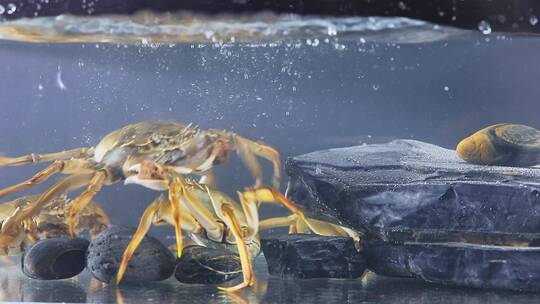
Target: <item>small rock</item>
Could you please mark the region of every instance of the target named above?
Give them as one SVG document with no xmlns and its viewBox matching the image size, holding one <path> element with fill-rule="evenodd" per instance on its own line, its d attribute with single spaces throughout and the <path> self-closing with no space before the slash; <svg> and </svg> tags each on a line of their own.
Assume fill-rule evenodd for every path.
<svg viewBox="0 0 540 304">
<path fill-rule="evenodd" d="M 87 240 L 79 238 L 72 239 L 66 238 L 53 238 L 40 241 L 36 243 L 22 256 L 21 261 L 22 272 L 27 276 L 34 279 L 47 280 L 63 279 L 72 277 L 80 273 L 85 267 L 85 254 L 89 243 Z"/>
<path fill-rule="evenodd" d="M 189 284 L 219 284 L 233 279 L 237 277 L 242 273 L 240 260 L 238 256 L 225 251 L 199 246 L 190 246 L 183 249 L 181 258 L 178 260 L 175 271 L 175 276 L 178 281 Z"/>
<path fill-rule="evenodd" d="M 305 234 L 290 234 L 262 240 L 262 247 L 268 266 L 269 274 L 278 276 L 307 279 L 310 278 L 357 278 L 362 276 L 366 267 L 366 261 L 363 255 L 356 250 L 353 239 L 346 237 L 331 237 Z"/>
<path fill-rule="evenodd" d="M 125 249 L 129 243 L 135 231 L 132 227 L 114 226 L 99 234 L 89 245 L 87 255 L 87 267 L 91 272 L 94 277 L 100 281 L 108 283 L 114 281 Z M 173 273 L 175 265 L 175 259 L 172 253 L 159 241 L 152 237 L 146 236 L 142 241 L 131 258 L 124 276 L 122 282 L 158 281 L 169 278 Z"/>
</svg>

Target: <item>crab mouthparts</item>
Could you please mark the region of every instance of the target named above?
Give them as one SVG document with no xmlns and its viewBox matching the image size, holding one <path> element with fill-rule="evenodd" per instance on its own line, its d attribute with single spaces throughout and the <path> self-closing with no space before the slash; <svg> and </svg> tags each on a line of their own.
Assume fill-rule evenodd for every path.
<svg viewBox="0 0 540 304">
<path fill-rule="evenodd" d="M 134 173 L 125 179 L 124 184 L 137 184 L 150 189 L 159 191 L 168 190 L 168 179 L 166 179 L 163 170 L 154 164 L 150 162 L 145 163 L 137 164 L 130 167 L 128 171 L 130 174 Z"/>
</svg>

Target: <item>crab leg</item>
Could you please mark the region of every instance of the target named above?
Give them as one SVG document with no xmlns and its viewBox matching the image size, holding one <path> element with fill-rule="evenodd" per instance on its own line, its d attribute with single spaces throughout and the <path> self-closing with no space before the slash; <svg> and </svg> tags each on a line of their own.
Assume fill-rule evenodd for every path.
<svg viewBox="0 0 540 304">
<path fill-rule="evenodd" d="M 289 226 L 289 233 L 309 233 L 310 231 L 309 227 L 295 214 L 284 217 L 278 217 L 266 219 L 261 221 L 259 227 L 259 231 L 262 231 L 274 228 L 285 227 Z"/>
<path fill-rule="evenodd" d="M 296 223 L 299 217 L 295 214 L 294 214 L 284 217 L 278 217 L 266 219 L 261 221 L 259 225 L 259 231 L 262 231 L 274 228 L 290 226 Z"/>
<path fill-rule="evenodd" d="M 95 171 L 90 163 L 85 160 L 79 159 L 73 159 L 71 160 L 61 161 L 57 160 L 43 170 L 39 172 L 27 180 L 18 184 L 10 186 L 0 190 L 0 197 L 34 186 L 40 184 L 48 179 L 52 176 L 57 173 L 74 173 L 78 174 L 87 173 L 91 173 Z"/>
<path fill-rule="evenodd" d="M 305 216 L 303 212 L 292 202 L 288 200 L 285 196 L 278 191 L 267 187 L 263 187 L 261 188 L 251 189 L 243 192 L 243 196 L 250 201 L 267 202 L 278 202 L 290 210 L 293 214 L 297 215 L 300 219 L 305 220 Z"/>
<path fill-rule="evenodd" d="M 290 201 L 282 194 L 278 191 L 268 188 L 260 188 L 246 191 L 243 194 L 248 200 L 264 202 L 279 202 L 287 208 L 312 231 L 317 234 L 331 236 L 339 235 L 344 236 L 349 236 L 356 240 L 359 240 L 359 234 L 352 230 L 333 224 L 325 222 L 307 218 L 304 214 L 294 203 Z M 298 230 L 301 224 L 297 223 L 296 227 L 292 227 L 292 231 Z"/>
<path fill-rule="evenodd" d="M 99 225 L 100 224 L 104 226 L 109 227 L 111 224 L 110 218 L 104 210 L 94 202 L 91 201 L 87 206 L 87 210 L 92 214 L 98 215 L 97 216 L 101 219 L 93 226 L 95 227 L 87 227 L 90 228 L 89 230 L 91 238 L 93 238 L 102 231 L 98 229 Z"/>
<path fill-rule="evenodd" d="M 327 236 L 347 236 L 353 239 L 358 250 L 359 247 L 360 234 L 353 230 L 341 226 L 326 222 L 312 219 L 306 219 L 301 222 L 296 214 L 291 215 L 286 217 L 279 217 L 266 219 L 261 221 L 259 227 L 260 231 L 276 228 L 289 226 L 289 233 L 306 233 L 311 231 L 316 234 Z M 292 232 L 290 227 L 294 227 Z"/>
<path fill-rule="evenodd" d="M 255 201 L 245 199 L 241 192 L 239 195 L 242 202 L 242 206 L 247 225 L 248 231 L 246 235 L 244 233 L 238 219 L 233 206 L 229 203 L 217 192 L 217 200 L 208 187 L 206 187 L 206 192 L 211 201 L 217 216 L 223 221 L 234 238 L 238 253 L 240 257 L 243 275 L 243 282 L 235 286 L 227 288 L 221 287 L 217 287 L 221 290 L 232 292 L 246 288 L 255 284 L 255 280 L 253 272 L 252 260 L 248 248 L 244 239 L 252 239 L 252 234 L 254 235 L 258 233 L 258 220 L 257 205 Z M 251 226 L 255 224 L 257 226 Z"/>
<path fill-rule="evenodd" d="M 300 219 L 297 219 L 295 223 L 294 223 L 289 226 L 289 230 L 293 229 L 297 232 L 295 233 L 309 233 L 310 231 L 310 230 L 306 223 Z"/>
<path fill-rule="evenodd" d="M 253 270 L 252 261 L 246 244 L 243 237 L 241 228 L 236 217 L 235 217 L 233 208 L 228 204 L 223 204 L 221 207 L 221 213 L 222 219 L 229 228 L 233 235 L 235 239 L 239 254 L 242 268 L 243 276 L 243 282 L 235 286 L 226 288 L 224 287 L 217 287 L 221 290 L 229 292 L 233 292 L 255 285 L 255 280 Z"/>
<path fill-rule="evenodd" d="M 183 187 L 182 182 L 178 176 L 173 176 L 173 182 L 169 186 L 169 198 L 171 207 L 171 211 L 174 223 L 175 228 L 176 242 L 177 252 L 177 256 L 180 257 L 182 253 L 183 243 L 183 238 L 181 229 L 180 206 L 180 202 L 179 197 L 183 191 Z"/>
<path fill-rule="evenodd" d="M 159 196 L 156 200 L 147 207 L 141 218 L 137 229 L 130 242 L 124 252 L 116 278 L 116 283 L 119 284 L 123 277 L 130 259 L 142 240 L 149 230 L 151 225 L 160 221 L 173 222 L 173 205 L 164 200 L 162 196 Z M 187 210 L 182 208 L 180 214 L 182 218 L 181 221 L 184 229 L 194 232 L 201 228 L 198 223 L 188 214 Z"/>
<path fill-rule="evenodd" d="M 139 171 L 139 174 L 131 176 L 126 179 L 126 183 L 138 183 L 157 190 L 168 190 L 171 203 L 174 209 L 177 206 L 188 208 L 189 212 L 205 230 L 209 239 L 216 241 L 221 241 L 223 234 L 223 226 L 217 222 L 212 213 L 204 207 L 204 203 L 200 202 L 199 198 L 188 189 L 190 187 L 182 175 L 176 172 L 174 168 L 164 168 L 160 165 L 150 161 L 148 161 L 132 167 L 134 169 Z M 181 218 L 177 213 L 176 209 L 171 212 L 173 215 L 173 223 L 177 237 L 177 251 L 180 256 L 182 249 Z"/>
<path fill-rule="evenodd" d="M 32 217 L 48 202 L 53 198 L 69 190 L 79 188 L 87 184 L 91 181 L 91 175 L 86 174 L 84 175 L 71 175 L 61 180 L 52 186 L 45 192 L 39 196 L 37 200 L 28 206 L 15 213 L 4 221 L 0 233 L 0 239 L 8 238 L 16 234 L 22 222 Z"/>
<path fill-rule="evenodd" d="M 313 219 L 306 219 L 306 223 L 309 228 L 315 233 L 320 235 L 331 236 L 349 236 L 349 234 L 341 227 L 337 225 L 317 220 Z"/>
<path fill-rule="evenodd" d="M 58 160 L 65 160 L 73 158 L 84 158 L 93 155 L 94 148 L 77 148 L 70 150 L 63 151 L 54 153 L 40 154 L 33 153 L 26 155 L 18 157 L 0 157 L 0 166 L 16 166 L 28 164 L 33 164 L 53 161 Z"/>
<path fill-rule="evenodd" d="M 261 166 L 255 155 L 244 141 L 238 139 L 236 144 L 237 148 L 237 152 L 240 158 L 252 174 L 255 180 L 255 185 L 253 186 L 257 188 L 262 186 L 263 182 L 263 175 Z"/>
<path fill-rule="evenodd" d="M 181 227 L 180 202 L 180 197 L 183 196 L 185 182 L 181 175 L 171 170 L 171 171 L 152 161 L 144 161 L 132 166 L 131 169 L 139 172 L 139 174 L 126 178 L 125 183 L 137 183 L 156 190 L 168 190 L 168 194 L 171 207 L 172 223 L 175 227 L 176 247 L 178 257 L 182 255 L 183 239 Z"/>
<path fill-rule="evenodd" d="M 106 171 L 97 171 L 93 176 L 86 190 L 82 194 L 78 196 L 75 200 L 69 207 L 66 218 L 69 231 L 69 233 L 73 238 L 75 235 L 75 230 L 77 223 L 78 215 L 88 204 L 96 194 L 96 193 L 100 191 L 107 176 Z"/>
<path fill-rule="evenodd" d="M 259 231 L 271 229 L 273 228 L 284 227 L 289 226 L 289 234 L 296 233 L 309 233 L 310 231 L 309 227 L 295 214 L 291 215 L 286 217 L 279 217 L 266 219 L 260 222 Z"/>
<path fill-rule="evenodd" d="M 279 152 L 270 146 L 253 141 L 233 133 L 233 138 L 239 155 L 242 161 L 244 162 L 256 179 L 255 188 L 262 186 L 262 172 L 260 165 L 255 156 L 259 156 L 272 162 L 274 175 L 273 178 L 272 185 L 274 189 L 279 189 L 281 164 Z"/>
<path fill-rule="evenodd" d="M 159 207 L 161 200 L 158 199 L 154 202 L 148 207 L 147 207 L 142 216 L 138 227 L 130 242 L 124 252 L 123 257 L 118 270 L 116 278 L 116 284 L 119 284 L 123 277 L 127 268 L 128 263 L 135 250 L 138 246 L 144 237 L 147 233 L 152 223 L 154 217 Z"/>
<path fill-rule="evenodd" d="M 209 239 L 216 241 L 221 241 L 223 236 L 223 226 L 219 224 L 216 220 L 214 216 L 205 206 L 199 199 L 198 197 L 185 187 L 185 183 L 182 183 L 182 201 L 191 214 L 200 224 L 204 228 Z M 177 177 L 181 178 L 180 176 Z"/>
<path fill-rule="evenodd" d="M 25 181 L 15 185 L 10 186 L 0 190 L 0 197 L 22 190 L 41 183 L 46 180 L 53 175 L 61 171 L 62 167 L 62 163 L 58 162 L 55 162 L 43 170 L 39 172 L 29 179 Z"/>
<path fill-rule="evenodd" d="M 215 176 L 212 170 L 208 170 L 200 179 L 198 183 L 202 185 L 206 185 L 210 187 L 215 188 L 216 186 L 216 181 Z"/>
<path fill-rule="evenodd" d="M 260 225 L 259 221 L 258 206 L 257 201 L 249 198 L 241 192 L 237 192 L 246 220 L 247 226 L 247 232 L 245 237 L 249 239 L 254 238 L 258 234 Z M 209 191 L 207 192 L 214 203 L 214 201 Z"/>
</svg>

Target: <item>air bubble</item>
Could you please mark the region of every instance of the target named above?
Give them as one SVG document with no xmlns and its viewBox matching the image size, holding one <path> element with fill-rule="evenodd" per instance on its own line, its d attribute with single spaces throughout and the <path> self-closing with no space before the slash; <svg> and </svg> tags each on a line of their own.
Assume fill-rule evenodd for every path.
<svg viewBox="0 0 540 304">
<path fill-rule="evenodd" d="M 0 15 L 4 14 L 5 10 L 5 7 L 0 4 Z"/>
<path fill-rule="evenodd" d="M 11 3 L 7 4 L 7 14 L 11 15 L 11 14 L 15 13 L 16 9 L 17 9 L 15 4 L 14 3 Z"/>
<path fill-rule="evenodd" d="M 532 26 L 534 26 L 538 23 L 538 19 L 535 15 L 531 15 L 533 16 L 530 16 L 529 21 Z"/>
<path fill-rule="evenodd" d="M 481 33 L 487 35 L 491 33 L 492 31 L 491 27 L 489 23 L 483 20 L 478 24 L 478 29 L 479 29 Z"/>
<path fill-rule="evenodd" d="M 328 32 L 327 32 L 329 36 L 333 36 L 337 35 L 337 31 L 335 27 L 331 26 L 328 27 Z"/>
</svg>

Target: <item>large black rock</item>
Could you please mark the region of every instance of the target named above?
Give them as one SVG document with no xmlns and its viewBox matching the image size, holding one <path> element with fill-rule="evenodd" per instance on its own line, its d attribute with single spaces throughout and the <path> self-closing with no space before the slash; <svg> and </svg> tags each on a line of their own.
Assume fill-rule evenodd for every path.
<svg viewBox="0 0 540 304">
<path fill-rule="evenodd" d="M 262 240 L 262 249 L 267 262 L 268 268 L 270 274 L 282 277 L 307 279 L 312 278 L 356 278 L 361 277 L 366 268 L 366 262 L 365 258 L 355 247 L 353 239 L 346 237 L 333 237 L 303 234 L 289 234 Z"/>
<path fill-rule="evenodd" d="M 305 209 L 309 215 L 344 225 L 365 233 L 363 244 L 370 270 L 383 275 L 409 277 L 417 277 L 429 282 L 472 287 L 536 291 L 540 290 L 540 224 L 540 167 L 523 168 L 471 165 L 457 158 L 455 151 L 416 141 L 398 140 L 389 143 L 320 151 L 288 159 L 287 171 L 291 178 L 289 197 Z"/>
<path fill-rule="evenodd" d="M 377 274 L 392 276 L 417 277 L 429 282 L 470 287 L 533 291 L 540 291 L 540 247 L 510 247 L 452 243 L 415 243 L 393 244 L 381 241 L 372 241 L 365 247 L 368 260 L 368 267 Z"/>
<path fill-rule="evenodd" d="M 515 244 L 538 243 L 540 228 L 540 167 L 522 168 L 474 165 L 466 163 L 458 158 L 454 151 L 418 141 L 406 140 L 398 140 L 388 143 L 318 151 L 292 158 L 287 161 L 286 169 L 291 178 L 289 193 L 290 198 L 305 209 L 309 215 L 344 225 L 366 233 L 376 238 L 391 241 L 437 242 L 462 242 L 486 244 Z"/>
</svg>

